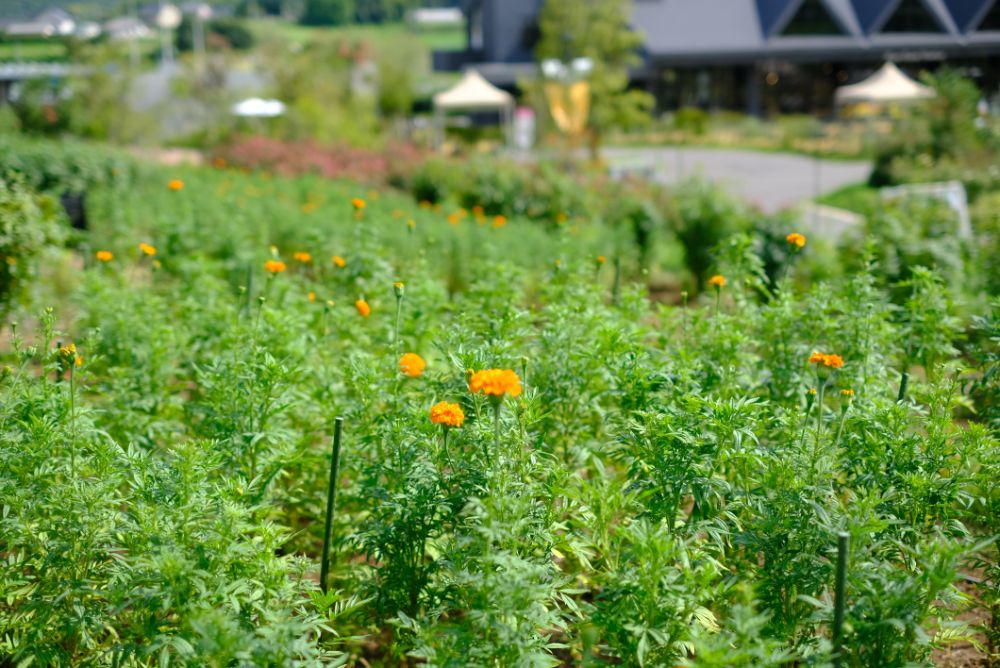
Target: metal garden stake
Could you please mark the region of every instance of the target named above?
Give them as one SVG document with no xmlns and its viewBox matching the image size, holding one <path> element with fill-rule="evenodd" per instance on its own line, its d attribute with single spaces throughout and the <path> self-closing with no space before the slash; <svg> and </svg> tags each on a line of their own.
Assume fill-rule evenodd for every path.
<svg viewBox="0 0 1000 668">
<path fill-rule="evenodd" d="M 335 429 L 327 500 L 320 579 L 322 592 L 327 594 L 328 586 L 329 564 L 329 557 L 335 501 L 342 433 L 344 417 L 337 417 L 335 421 Z"/>
</svg>

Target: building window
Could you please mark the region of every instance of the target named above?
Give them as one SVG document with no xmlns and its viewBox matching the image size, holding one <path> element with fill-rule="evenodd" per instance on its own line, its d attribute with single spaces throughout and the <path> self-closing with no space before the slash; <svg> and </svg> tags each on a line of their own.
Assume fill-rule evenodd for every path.
<svg viewBox="0 0 1000 668">
<path fill-rule="evenodd" d="M 924 3 L 920 0 L 903 0 L 880 31 L 886 33 L 934 33 L 943 32 L 942 27 Z"/>
<path fill-rule="evenodd" d="M 805 0 L 785 27 L 781 34 L 790 36 L 803 35 L 843 35 L 843 31 L 821 0 Z"/>
<path fill-rule="evenodd" d="M 989 11 L 980 23 L 976 29 L 978 31 L 1000 31 L 1000 2 L 995 2 Z"/>
</svg>

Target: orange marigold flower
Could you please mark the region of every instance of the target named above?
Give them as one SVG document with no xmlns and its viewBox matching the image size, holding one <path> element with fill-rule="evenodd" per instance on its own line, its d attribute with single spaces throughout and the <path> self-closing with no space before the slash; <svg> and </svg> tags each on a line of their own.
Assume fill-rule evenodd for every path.
<svg viewBox="0 0 1000 668">
<path fill-rule="evenodd" d="M 447 222 L 452 225 L 455 226 L 459 225 L 461 219 L 459 215 L 455 213 L 447 215 Z"/>
<path fill-rule="evenodd" d="M 153 246 L 149 244 L 145 243 L 140 243 L 138 247 L 141 253 L 147 256 L 151 257 L 157 255 L 157 249 Z"/>
<path fill-rule="evenodd" d="M 310 291 L 307 295 L 307 300 L 308 298 L 309 303 L 315 303 L 316 299 L 316 295 L 314 291 Z"/>
<path fill-rule="evenodd" d="M 96 259 L 101 262 L 110 262 L 114 257 L 112 252 L 105 250 L 100 250 L 95 253 Z"/>
<path fill-rule="evenodd" d="M 311 254 L 307 252 L 301 251 L 293 253 L 293 259 L 301 263 L 307 263 L 311 262 L 312 258 Z"/>
<path fill-rule="evenodd" d="M 168 182 L 168 188 L 173 191 L 181 191 L 184 187 L 184 183 L 179 179 L 173 179 Z"/>
<path fill-rule="evenodd" d="M 336 266 L 340 268 L 345 267 L 346 263 L 345 259 L 337 254 L 332 257 L 332 263 Z"/>
<path fill-rule="evenodd" d="M 519 378 L 513 370 L 507 369 L 490 369 L 474 372 L 471 377 L 469 383 L 470 392 L 502 397 L 505 393 L 517 398 L 522 392 L 522 386 Z"/>
<path fill-rule="evenodd" d="M 366 203 L 364 199 L 355 197 L 351 201 L 352 205 L 355 210 L 360 212 L 365 209 Z"/>
<path fill-rule="evenodd" d="M 414 353 L 405 353 L 400 359 L 399 363 L 401 372 L 409 377 L 414 378 L 421 376 L 426 366 L 425 361 L 418 355 Z"/>
<path fill-rule="evenodd" d="M 371 312 L 371 308 L 369 304 L 363 299 L 358 299 L 355 303 L 355 307 L 358 313 L 363 317 L 368 317 Z"/>
<path fill-rule="evenodd" d="M 602 255 L 598 255 L 595 259 L 596 264 L 598 265 L 602 265 L 606 263 L 606 257 Z"/>
<path fill-rule="evenodd" d="M 799 233 L 790 233 L 786 238 L 787 242 L 792 245 L 799 249 L 803 248 L 806 244 L 806 240 L 805 236 Z"/>
<path fill-rule="evenodd" d="M 267 260 L 264 265 L 265 270 L 271 274 L 271 275 L 275 275 L 284 272 L 287 268 L 285 263 L 279 260 Z"/>
<path fill-rule="evenodd" d="M 834 354 L 830 354 L 814 351 L 809 358 L 809 363 L 821 365 L 820 366 L 832 369 L 837 369 L 843 366 L 844 362 L 841 356 Z"/>
<path fill-rule="evenodd" d="M 726 285 L 726 278 L 722 275 L 714 275 L 709 279 L 708 284 L 718 289 L 720 289 Z"/>
<path fill-rule="evenodd" d="M 478 204 L 472 207 L 472 212 L 475 217 L 482 217 L 484 214 L 484 208 Z"/>
<path fill-rule="evenodd" d="M 503 215 L 496 215 L 493 220 L 493 227 L 498 228 L 505 226 L 508 222 L 506 217 Z"/>
<path fill-rule="evenodd" d="M 854 390 L 852 389 L 842 389 L 841 391 L 841 395 L 847 398 L 853 398 L 854 394 Z"/>
<path fill-rule="evenodd" d="M 450 403 L 442 401 L 434 405 L 430 411 L 430 418 L 432 423 L 444 425 L 446 427 L 461 427 L 464 422 L 465 415 L 460 406 L 456 403 Z"/>
<path fill-rule="evenodd" d="M 823 365 L 829 368 L 836 369 L 843 367 L 844 362 L 841 356 L 834 354 L 828 354 L 824 356 Z"/>
</svg>

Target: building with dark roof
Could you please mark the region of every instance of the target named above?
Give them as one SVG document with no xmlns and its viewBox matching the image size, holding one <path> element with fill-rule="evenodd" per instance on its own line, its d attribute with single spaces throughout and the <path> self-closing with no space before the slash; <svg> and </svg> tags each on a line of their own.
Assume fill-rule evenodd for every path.
<svg viewBox="0 0 1000 668">
<path fill-rule="evenodd" d="M 973 76 L 988 95 L 1000 93 L 1000 0 L 632 0 L 632 25 L 645 36 L 644 65 L 633 73 L 635 83 L 654 92 L 662 108 L 670 109 L 682 106 L 759 111 L 820 111 L 830 108 L 835 87 L 865 77 L 889 59 L 911 74 L 947 63 Z M 462 52 L 435 52 L 435 68 L 445 70 L 473 66 L 496 84 L 511 88 L 519 78 L 535 75 L 532 53 L 538 37 L 537 17 L 544 0 L 467 0 L 462 5 L 467 19 L 468 47 Z"/>
</svg>

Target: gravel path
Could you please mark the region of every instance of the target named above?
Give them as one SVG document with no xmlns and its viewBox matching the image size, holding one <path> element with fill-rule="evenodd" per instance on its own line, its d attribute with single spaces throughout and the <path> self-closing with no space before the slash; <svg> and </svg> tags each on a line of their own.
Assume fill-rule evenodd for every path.
<svg viewBox="0 0 1000 668">
<path fill-rule="evenodd" d="M 816 160 L 802 155 L 723 149 L 674 147 L 634 148 L 618 148 L 610 147 L 603 150 L 603 155 L 610 164 L 614 173 L 628 173 L 670 184 L 698 175 L 723 185 L 733 192 L 746 198 L 768 212 L 775 212 L 851 184 L 866 181 L 872 165 L 865 161 Z"/>
</svg>

